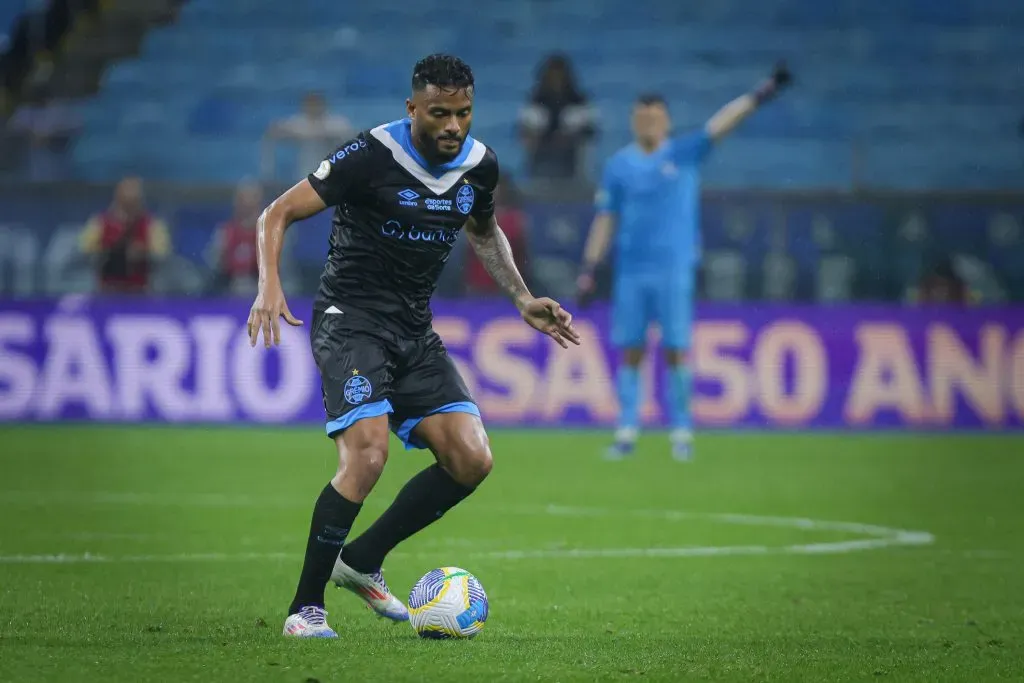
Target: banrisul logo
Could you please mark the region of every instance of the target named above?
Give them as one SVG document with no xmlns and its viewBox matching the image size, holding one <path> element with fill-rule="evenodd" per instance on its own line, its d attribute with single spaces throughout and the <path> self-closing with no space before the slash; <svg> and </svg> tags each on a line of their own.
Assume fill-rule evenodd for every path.
<svg viewBox="0 0 1024 683">
<path fill-rule="evenodd" d="M 417 200 L 420 196 L 418 193 L 411 189 L 407 188 L 397 193 L 400 199 L 399 205 L 417 207 L 418 205 Z"/>
</svg>

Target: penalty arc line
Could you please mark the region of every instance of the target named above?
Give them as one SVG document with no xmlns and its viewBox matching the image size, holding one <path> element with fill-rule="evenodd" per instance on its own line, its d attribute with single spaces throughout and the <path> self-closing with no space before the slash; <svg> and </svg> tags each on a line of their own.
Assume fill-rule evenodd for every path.
<svg viewBox="0 0 1024 683">
<path fill-rule="evenodd" d="M 537 507 L 499 507 L 503 513 L 538 514 L 577 517 L 599 517 L 613 514 L 675 521 L 703 519 L 727 524 L 784 527 L 808 530 L 843 532 L 863 536 L 849 540 L 778 546 L 753 545 L 731 546 L 701 546 L 634 548 L 594 548 L 509 550 L 466 552 L 463 557 L 468 560 L 499 560 L 657 558 L 798 554 L 809 555 L 839 554 L 903 546 L 920 546 L 933 544 L 936 538 L 926 531 L 913 531 L 866 524 L 783 517 L 761 516 L 745 514 L 703 513 L 668 510 L 615 511 L 599 508 L 580 508 L 549 505 Z M 280 552 L 208 553 L 187 553 L 156 555 L 127 555 L 118 557 L 87 552 L 79 554 L 30 554 L 0 555 L 0 564 L 81 564 L 215 562 L 284 560 L 294 559 L 297 554 Z M 416 559 L 436 558 L 436 551 L 431 553 L 395 551 L 392 556 Z"/>
<path fill-rule="evenodd" d="M 821 531 L 834 531 L 878 537 L 887 537 L 900 534 L 929 534 L 860 523 L 826 521 L 795 517 L 764 516 L 748 514 L 693 512 L 682 510 L 627 510 L 547 504 L 518 505 L 490 504 L 484 508 L 475 510 L 474 514 L 498 514 L 541 515 L 575 517 L 630 517 L 668 521 L 705 520 L 729 524 L 752 526 L 772 526 Z M 145 492 L 60 492 L 55 498 L 65 503 L 100 505 L 122 505 L 229 508 L 267 507 L 294 508 L 306 508 L 309 503 L 288 497 L 214 493 L 202 494 L 165 494 Z M 50 505 L 55 493 L 21 490 L 0 491 L 0 504 L 27 505 Z M 367 501 L 369 506 L 382 506 L 383 501 Z"/>
<path fill-rule="evenodd" d="M 779 546 L 747 545 L 741 546 L 701 546 L 654 548 L 590 548 L 535 550 L 504 550 L 464 553 L 465 559 L 481 561 L 486 560 L 595 559 L 662 558 L 796 554 L 840 554 L 895 546 L 924 545 L 932 543 L 932 536 L 920 537 L 899 537 Z M 0 564 L 73 564 L 223 562 L 279 560 L 295 560 L 299 555 L 294 552 L 235 553 L 188 553 L 157 555 L 128 555 L 119 557 L 86 552 L 79 554 L 0 555 Z M 419 552 L 413 553 L 397 551 L 390 556 L 401 559 L 429 559 L 437 556 L 437 552 Z"/>
</svg>

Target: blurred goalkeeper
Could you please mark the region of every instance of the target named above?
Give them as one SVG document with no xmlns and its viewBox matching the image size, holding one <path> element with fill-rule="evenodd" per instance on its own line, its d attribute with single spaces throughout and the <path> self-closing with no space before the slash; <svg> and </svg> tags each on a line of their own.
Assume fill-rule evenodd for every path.
<svg viewBox="0 0 1024 683">
<path fill-rule="evenodd" d="M 677 137 L 669 137 L 671 122 L 665 98 L 656 94 L 642 95 L 636 102 L 631 119 L 635 141 L 612 156 L 606 164 L 596 202 L 597 212 L 585 248 L 583 268 L 577 284 L 582 301 L 594 294 L 594 272 L 603 259 L 615 233 L 616 262 L 612 299 L 612 342 L 623 353 L 616 380 L 621 412 L 614 442 L 606 456 L 618 460 L 631 454 L 638 436 L 640 397 L 639 374 L 649 323 L 658 322 L 669 371 L 668 387 L 671 427 L 670 437 L 673 457 L 683 462 L 692 459 L 691 374 L 686 362 L 690 346 L 695 293 L 695 276 L 701 249 L 699 226 L 699 167 L 714 144 L 790 83 L 791 76 L 784 64 L 777 65 L 770 76 L 752 91 L 725 105 L 698 131 Z"/>
</svg>

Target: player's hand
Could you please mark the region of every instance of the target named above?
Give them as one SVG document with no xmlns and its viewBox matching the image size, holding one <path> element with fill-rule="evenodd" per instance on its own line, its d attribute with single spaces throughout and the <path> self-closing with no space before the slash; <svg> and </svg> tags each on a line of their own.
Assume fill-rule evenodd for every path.
<svg viewBox="0 0 1024 683">
<path fill-rule="evenodd" d="M 557 302 L 549 298 L 534 298 L 521 305 L 521 314 L 525 322 L 539 331 L 549 336 L 565 349 L 569 347 L 567 341 L 579 346 L 581 340 L 572 323 L 572 315 L 561 307 Z"/>
<path fill-rule="evenodd" d="M 759 84 L 756 89 L 752 93 L 757 104 L 760 105 L 771 100 L 792 83 L 793 77 L 784 61 L 779 61 L 775 65 L 770 76 Z"/>
<path fill-rule="evenodd" d="M 261 286 L 258 294 L 251 308 L 247 323 L 250 345 L 254 348 L 262 329 L 265 347 L 270 349 L 272 341 L 274 345 L 280 345 L 280 334 L 279 319 L 283 317 L 290 326 L 301 326 L 304 322 L 295 318 L 289 309 L 280 284 L 271 285 Z"/>
</svg>

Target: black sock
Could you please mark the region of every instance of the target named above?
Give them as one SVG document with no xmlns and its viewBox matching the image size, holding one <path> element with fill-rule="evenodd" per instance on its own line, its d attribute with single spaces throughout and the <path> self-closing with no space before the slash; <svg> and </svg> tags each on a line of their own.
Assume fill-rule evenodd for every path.
<svg viewBox="0 0 1024 683">
<path fill-rule="evenodd" d="M 289 609 L 289 614 L 296 614 L 303 606 L 324 606 L 324 593 L 336 560 L 361 506 L 346 499 L 329 483 L 320 494 L 314 507 L 302 570 L 294 599 Z"/>
<path fill-rule="evenodd" d="M 342 560 L 358 572 L 369 573 L 380 569 L 385 556 L 402 541 L 431 524 L 475 490 L 458 483 L 441 467 L 435 464 L 415 475 L 401 490 L 392 504 L 364 533 L 344 547 Z"/>
</svg>

